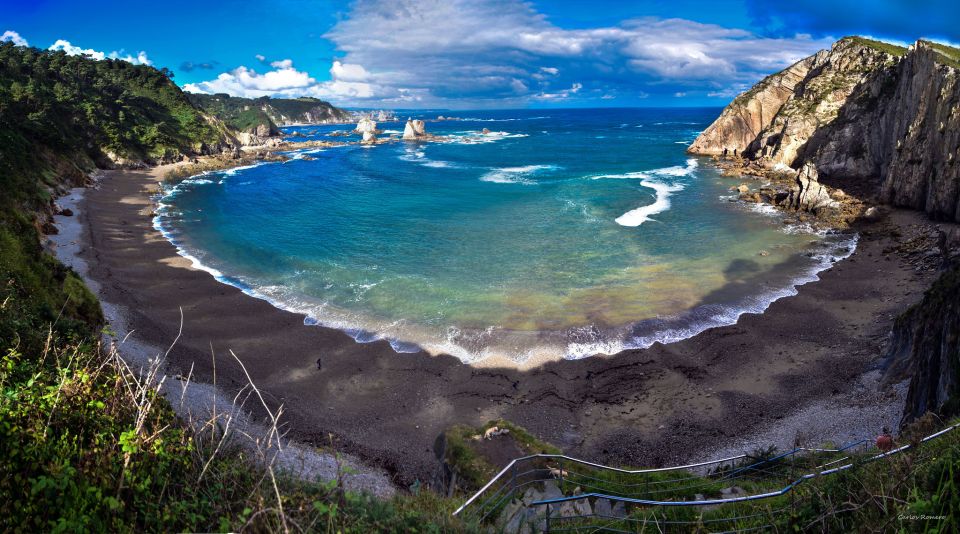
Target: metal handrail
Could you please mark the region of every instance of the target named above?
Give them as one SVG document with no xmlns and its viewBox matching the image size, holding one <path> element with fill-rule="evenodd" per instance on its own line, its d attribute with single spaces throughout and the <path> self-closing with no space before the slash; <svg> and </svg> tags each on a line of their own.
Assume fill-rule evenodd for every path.
<svg viewBox="0 0 960 534">
<path fill-rule="evenodd" d="M 657 473 L 691 469 L 730 462 L 751 457 L 747 454 L 742 454 L 726 458 L 683 465 L 657 468 L 633 469 L 626 469 L 609 466 L 565 455 L 553 454 L 535 454 L 514 459 L 455 511 L 453 515 L 457 515 L 477 499 L 502 477 L 506 475 L 515 465 L 539 458 L 563 460 L 607 471 L 630 475 Z M 867 442 L 865 440 L 860 440 L 844 447 L 837 449 L 798 447 L 775 458 L 767 460 L 739 468 L 743 470 L 756 465 L 803 451 L 812 452 L 840 452 L 856 445 Z"/>
<path fill-rule="evenodd" d="M 841 466 L 821 471 L 805 474 L 790 483 L 782 489 L 761 494 L 721 499 L 686 501 L 660 501 L 640 499 L 596 493 L 590 493 L 533 502 L 530 506 L 537 506 L 561 503 L 591 497 L 604 498 L 612 501 L 653 506 L 705 506 L 749 501 L 774 497 L 784 495 L 802 482 L 813 478 L 832 474 L 852 468 L 858 464 L 854 461 Z M 869 457 L 860 463 L 867 463 L 891 456 L 912 448 L 913 444 L 907 444 L 895 449 Z M 960 422 L 921 439 L 920 443 L 927 442 L 959 427 Z M 839 449 L 835 451 L 826 450 L 822 452 L 838 452 L 844 449 Z"/>
<path fill-rule="evenodd" d="M 516 465 L 522 462 L 540 458 L 563 460 L 600 469 L 629 475 L 672 471 L 700 467 L 737 460 L 748 457 L 748 455 L 743 454 L 723 459 L 669 467 L 630 470 L 608 466 L 564 455 L 554 454 L 534 454 L 512 460 L 486 484 L 452 514 L 457 515 L 490 488 L 496 482 L 510 471 Z"/>
<path fill-rule="evenodd" d="M 817 466 L 814 472 L 805 474 L 778 490 L 759 494 L 708 500 L 702 499 L 690 501 L 661 501 L 650 499 L 641 499 L 594 492 L 533 502 L 530 506 L 537 506 L 555 504 L 589 498 L 605 498 L 611 501 L 650 506 L 705 506 L 753 501 L 781 496 L 791 491 L 802 482 L 820 476 L 828 475 L 849 469 L 859 464 L 852 462 L 828 469 L 823 468 L 849 459 L 849 455 Z M 561 460 L 598 469 L 622 474 L 633 475 L 691 469 L 741 460 L 750 456 L 743 454 L 722 459 L 670 467 L 643 469 L 627 469 L 612 467 L 560 454 L 537 454 L 518 458 L 513 460 L 453 513 L 456 516 L 474 502 L 518 464 L 538 459 L 548 459 Z M 820 452 L 835 453 L 844 451 L 869 442 L 863 439 L 835 449 L 799 447 L 774 457 L 746 466 L 742 466 L 726 474 L 725 479 L 736 473 L 749 470 L 765 463 L 770 463 L 800 452 Z M 911 448 L 914 445 L 908 444 L 895 449 L 875 455 L 860 463 L 866 463 L 897 454 Z M 920 443 L 929 441 L 960 427 L 960 422 L 921 439 Z M 512 488 L 501 496 L 497 504 L 516 489 Z M 533 469 L 524 473 L 543 471 L 543 469 Z M 523 486 L 539 481 L 526 481 Z"/>
</svg>

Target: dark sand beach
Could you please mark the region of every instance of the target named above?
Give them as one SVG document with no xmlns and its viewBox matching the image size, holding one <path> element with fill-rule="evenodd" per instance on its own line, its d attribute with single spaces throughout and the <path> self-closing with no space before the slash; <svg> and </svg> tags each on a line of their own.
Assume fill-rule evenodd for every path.
<svg viewBox="0 0 960 534">
<path fill-rule="evenodd" d="M 820 274 L 821 280 L 801 287 L 798 295 L 778 300 L 762 315 L 743 315 L 736 325 L 711 329 L 681 342 L 576 361 L 557 361 L 522 369 L 490 364 L 469 367 L 453 357 L 395 353 L 386 342 L 359 344 L 341 331 L 303 324 L 303 316 L 283 311 L 218 281 L 205 271 L 194 269 L 152 225 L 152 194 L 165 169 L 107 172 L 79 206 L 83 226 L 81 250 L 104 301 L 121 309 L 137 343 L 166 348 L 177 337 L 183 309 L 183 334 L 169 355 L 170 372 L 186 374 L 193 365 L 193 381 L 210 382 L 213 378 L 212 350 L 216 357 L 217 385 L 234 391 L 247 381 L 228 351 L 234 351 L 271 402 L 284 404 L 291 437 L 314 445 L 335 447 L 394 474 L 398 483 L 429 479 L 436 470 L 433 441 L 447 426 L 458 423 L 477 424 L 499 417 L 510 419 L 571 454 L 596 461 L 634 465 L 663 465 L 718 450 L 807 407 L 835 403 L 851 405 L 852 411 L 825 410 L 822 419 L 847 416 L 851 421 L 820 421 L 846 430 L 874 433 L 876 421 L 896 419 L 900 409 L 896 385 L 860 379 L 879 364 L 893 317 L 919 298 L 936 273 L 916 267 L 895 252 L 887 252 L 924 221 L 919 214 L 895 211 L 885 220 L 856 228 L 862 235 L 856 253 Z M 817 439 L 820 428 L 800 429 Z"/>
</svg>

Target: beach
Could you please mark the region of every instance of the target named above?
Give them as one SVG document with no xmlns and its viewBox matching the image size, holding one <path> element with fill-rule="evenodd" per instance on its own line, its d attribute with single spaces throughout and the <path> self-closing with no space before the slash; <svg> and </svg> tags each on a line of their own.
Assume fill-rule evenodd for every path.
<svg viewBox="0 0 960 534">
<path fill-rule="evenodd" d="M 432 447 L 437 436 L 452 424 L 479 424 L 503 416 L 572 455 L 597 462 L 639 466 L 658 466 L 713 456 L 726 448 L 790 444 L 799 436 L 811 442 L 873 436 L 884 426 L 896 427 L 902 406 L 903 385 L 882 381 L 877 370 L 893 318 L 920 297 L 937 273 L 916 266 L 893 250 L 924 222 L 920 214 L 896 210 L 885 220 L 856 227 L 861 236 L 855 253 L 820 274 L 820 280 L 800 287 L 797 295 L 776 300 L 762 315 L 744 314 L 735 325 L 710 329 L 684 341 L 606 356 L 550 362 L 520 368 L 489 360 L 472 367 L 451 356 L 395 352 L 386 341 L 361 344 L 339 330 L 304 325 L 304 316 L 281 310 L 220 281 L 191 264 L 153 227 L 153 195 L 167 168 L 107 171 L 77 205 L 77 251 L 109 315 L 120 315 L 131 334 L 125 343 L 165 351 L 181 334 L 168 355 L 169 374 L 186 376 L 192 367 L 194 382 L 213 383 L 230 394 L 248 383 L 244 372 L 229 353 L 235 353 L 271 404 L 283 404 L 290 437 L 305 444 L 348 452 L 367 465 L 386 470 L 399 485 L 431 480 L 438 466 Z"/>
</svg>

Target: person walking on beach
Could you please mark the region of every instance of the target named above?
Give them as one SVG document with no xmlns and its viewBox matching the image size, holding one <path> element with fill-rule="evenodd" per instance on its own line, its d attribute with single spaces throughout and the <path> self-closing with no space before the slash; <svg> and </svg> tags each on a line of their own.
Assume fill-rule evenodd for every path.
<svg viewBox="0 0 960 534">
<path fill-rule="evenodd" d="M 317 368 L 318 370 L 322 370 L 322 358 L 318 357 L 316 361 Z"/>
</svg>

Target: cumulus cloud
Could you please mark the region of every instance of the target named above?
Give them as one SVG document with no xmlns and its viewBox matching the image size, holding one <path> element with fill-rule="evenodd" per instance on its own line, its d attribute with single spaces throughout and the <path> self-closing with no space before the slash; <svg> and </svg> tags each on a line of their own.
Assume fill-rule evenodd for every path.
<svg viewBox="0 0 960 534">
<path fill-rule="evenodd" d="M 773 37 L 756 35 L 747 31 L 680 19 L 639 18 L 604 27 L 567 29 L 554 25 L 530 3 L 519 0 L 358 0 L 325 37 L 333 43 L 340 56 L 329 69 L 330 80 L 318 81 L 305 72 L 297 79 L 305 83 L 285 85 L 274 94 L 287 96 L 297 94 L 325 97 L 345 106 L 410 101 L 432 106 L 483 105 L 522 105 L 530 100 L 557 101 L 603 99 L 604 95 L 641 98 L 652 94 L 669 98 L 676 92 L 711 90 L 715 93 L 755 81 L 831 44 L 833 39 L 798 35 Z M 210 92 L 216 86 L 238 95 L 267 91 L 257 82 L 262 75 L 242 66 L 213 80 L 189 87 Z M 260 62 L 291 78 L 296 71 L 288 60 L 269 63 L 260 55 Z"/>
<path fill-rule="evenodd" d="M 18 32 L 10 30 L 6 30 L 0 37 L 0 42 L 12 42 L 16 46 L 29 46 L 28 42 L 21 36 Z"/>
<path fill-rule="evenodd" d="M 185 84 L 184 89 L 191 92 L 206 93 L 226 93 L 236 96 L 256 98 L 257 97 L 274 95 L 291 96 L 304 93 L 317 83 L 308 73 L 296 70 L 291 60 L 273 61 L 274 70 L 266 72 L 262 74 L 248 67 L 241 66 L 231 71 L 220 74 L 216 79 L 193 84 Z"/>
<path fill-rule="evenodd" d="M 382 87 L 363 81 L 369 77 L 369 73 L 360 65 L 342 63 L 334 60 L 329 72 L 331 77 L 330 81 L 318 81 L 307 72 L 298 70 L 291 59 L 276 60 L 268 63 L 265 58 L 260 62 L 270 65 L 273 69 L 262 73 L 248 67 L 241 66 L 231 71 L 220 74 L 216 79 L 197 83 L 185 84 L 184 91 L 212 94 L 217 93 L 225 93 L 235 96 L 253 98 L 264 96 L 293 97 L 306 96 L 343 101 L 360 101 L 373 98 L 388 99 L 399 101 L 416 101 L 422 97 L 413 91 Z"/>
<path fill-rule="evenodd" d="M 439 104 L 459 98 L 479 100 L 530 98 L 551 100 L 570 98 L 601 98 L 603 94 L 657 92 L 668 96 L 687 87 L 710 87 L 718 89 L 739 83 L 751 82 L 831 44 L 832 39 L 814 39 L 807 35 L 774 38 L 755 35 L 747 31 L 679 19 L 644 18 L 628 20 L 614 26 L 592 28 L 566 29 L 553 25 L 527 2 L 504 0 L 360 0 L 352 6 L 352 11 L 325 35 L 346 55 L 341 62 L 363 65 L 372 75 L 365 80 L 380 86 L 420 91 Z M 572 91 L 574 82 L 586 84 L 590 92 Z M 596 93 L 593 89 L 612 88 Z"/>
<path fill-rule="evenodd" d="M 123 50 L 106 53 L 92 49 L 84 49 L 74 45 L 67 40 L 59 39 L 54 44 L 49 47 L 49 50 L 58 51 L 62 51 L 71 56 L 86 56 L 96 60 L 113 59 L 123 60 L 136 65 L 152 65 L 152 62 L 144 51 L 138 52 L 136 56 L 127 53 Z"/>
</svg>

